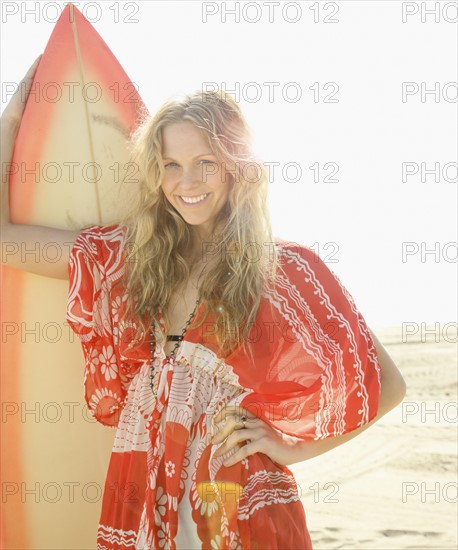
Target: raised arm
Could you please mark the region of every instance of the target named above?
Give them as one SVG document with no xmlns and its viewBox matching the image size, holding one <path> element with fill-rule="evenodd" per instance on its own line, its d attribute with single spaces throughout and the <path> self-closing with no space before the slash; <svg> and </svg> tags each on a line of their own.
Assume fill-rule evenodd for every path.
<svg viewBox="0 0 458 550">
<path fill-rule="evenodd" d="M 1 250 L 0 259 L 1 263 L 17 269 L 21 269 L 35 274 L 60 279 L 68 279 L 68 265 L 70 250 L 80 231 L 64 230 L 44 226 L 17 224 L 11 223 L 10 219 L 8 190 L 9 186 L 9 169 L 12 158 L 14 146 L 30 87 L 41 56 L 39 56 L 27 72 L 1 116 L 0 125 L 1 194 L 0 215 L 0 240 Z M 51 246 L 53 251 L 52 260 L 47 257 Z M 26 93 L 20 93 L 25 87 Z"/>
</svg>

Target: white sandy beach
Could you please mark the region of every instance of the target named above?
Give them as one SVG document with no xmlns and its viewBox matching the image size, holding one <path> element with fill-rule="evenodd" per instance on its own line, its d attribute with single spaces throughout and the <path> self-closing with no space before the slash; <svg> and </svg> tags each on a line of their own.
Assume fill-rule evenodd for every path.
<svg viewBox="0 0 458 550">
<path fill-rule="evenodd" d="M 419 338 L 402 343 L 401 326 L 387 329 L 373 329 L 401 371 L 407 383 L 407 394 L 404 402 L 356 438 L 320 456 L 305 462 L 289 466 L 296 478 L 300 488 L 308 525 L 315 550 L 345 549 L 390 550 L 413 549 L 454 549 L 458 548 L 457 531 L 457 367 L 457 344 L 450 340 L 437 343 L 429 336 L 423 344 Z"/>
</svg>

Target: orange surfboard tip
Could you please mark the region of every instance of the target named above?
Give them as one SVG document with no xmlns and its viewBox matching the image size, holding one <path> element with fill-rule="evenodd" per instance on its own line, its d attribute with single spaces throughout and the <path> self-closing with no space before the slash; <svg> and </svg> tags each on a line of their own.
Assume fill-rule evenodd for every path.
<svg viewBox="0 0 458 550">
<path fill-rule="evenodd" d="M 73 21 L 73 16 L 75 11 L 79 11 L 78 10 L 75 5 L 71 2 L 68 2 L 65 7 L 62 13 L 62 14 L 66 11 L 68 10 L 70 13 L 71 18 L 70 21 Z"/>
</svg>

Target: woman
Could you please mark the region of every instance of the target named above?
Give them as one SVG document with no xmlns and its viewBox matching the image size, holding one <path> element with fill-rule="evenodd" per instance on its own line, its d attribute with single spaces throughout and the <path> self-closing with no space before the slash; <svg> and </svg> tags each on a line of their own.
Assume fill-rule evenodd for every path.
<svg viewBox="0 0 458 550">
<path fill-rule="evenodd" d="M 85 397 L 90 411 L 100 423 L 117 428 L 106 481 L 97 540 L 98 548 L 175 548 L 312 549 L 298 488 L 287 465 L 312 458 L 353 438 L 402 401 L 405 394 L 405 381 L 381 344 L 368 327 L 347 290 L 319 257 L 304 245 L 293 245 L 272 237 L 266 203 L 266 173 L 251 153 L 248 129 L 237 103 L 216 93 L 195 93 L 180 100 L 167 102 L 153 118 L 146 117 L 132 137 L 132 158 L 138 169 L 140 191 L 129 213 L 117 225 L 92 225 L 75 232 L 9 223 L 7 185 L 2 188 L 2 240 L 10 242 L 56 242 L 69 251 L 60 264 L 25 264 L 9 255 L 8 265 L 43 275 L 69 280 L 67 320 L 81 339 L 85 360 Z M 2 164 L 10 161 L 25 102 L 17 92 L 2 115 Z M 23 83 L 29 87 L 39 60 L 28 71 Z"/>
</svg>

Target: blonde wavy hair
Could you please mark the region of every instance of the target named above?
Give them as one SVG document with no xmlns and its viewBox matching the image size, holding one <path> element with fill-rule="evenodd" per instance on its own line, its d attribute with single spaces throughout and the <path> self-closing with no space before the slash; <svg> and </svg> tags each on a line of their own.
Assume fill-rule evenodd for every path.
<svg viewBox="0 0 458 550">
<path fill-rule="evenodd" d="M 220 165 L 227 168 L 221 171 L 230 187 L 227 201 L 214 220 L 211 245 L 212 251 L 221 257 L 202 277 L 198 293 L 206 314 L 198 320 L 196 316 L 190 326 L 195 329 L 204 323 L 209 313 L 213 312 L 215 325 L 212 330 L 223 356 L 241 344 L 245 352 L 250 329 L 255 320 L 267 279 L 275 280 L 277 265 L 277 252 L 273 237 L 267 203 L 268 174 L 264 166 L 253 154 L 251 133 L 239 106 L 231 96 L 221 91 L 198 91 L 180 98 L 167 101 L 152 118 L 144 110 L 140 116 L 140 121 L 129 142 L 130 155 L 139 176 L 139 189 L 129 210 L 119 222 L 127 228 L 125 247 L 125 272 L 122 281 L 129 294 L 124 320 L 139 320 L 136 338 L 147 331 L 159 306 L 164 310 L 174 291 L 189 280 L 191 269 L 184 257 L 193 245 L 193 229 L 170 203 L 162 190 L 161 184 L 164 174 L 164 164 L 162 159 L 163 129 L 169 124 L 190 121 L 203 132 Z M 164 313 L 165 326 L 169 327 L 168 316 Z"/>
</svg>

